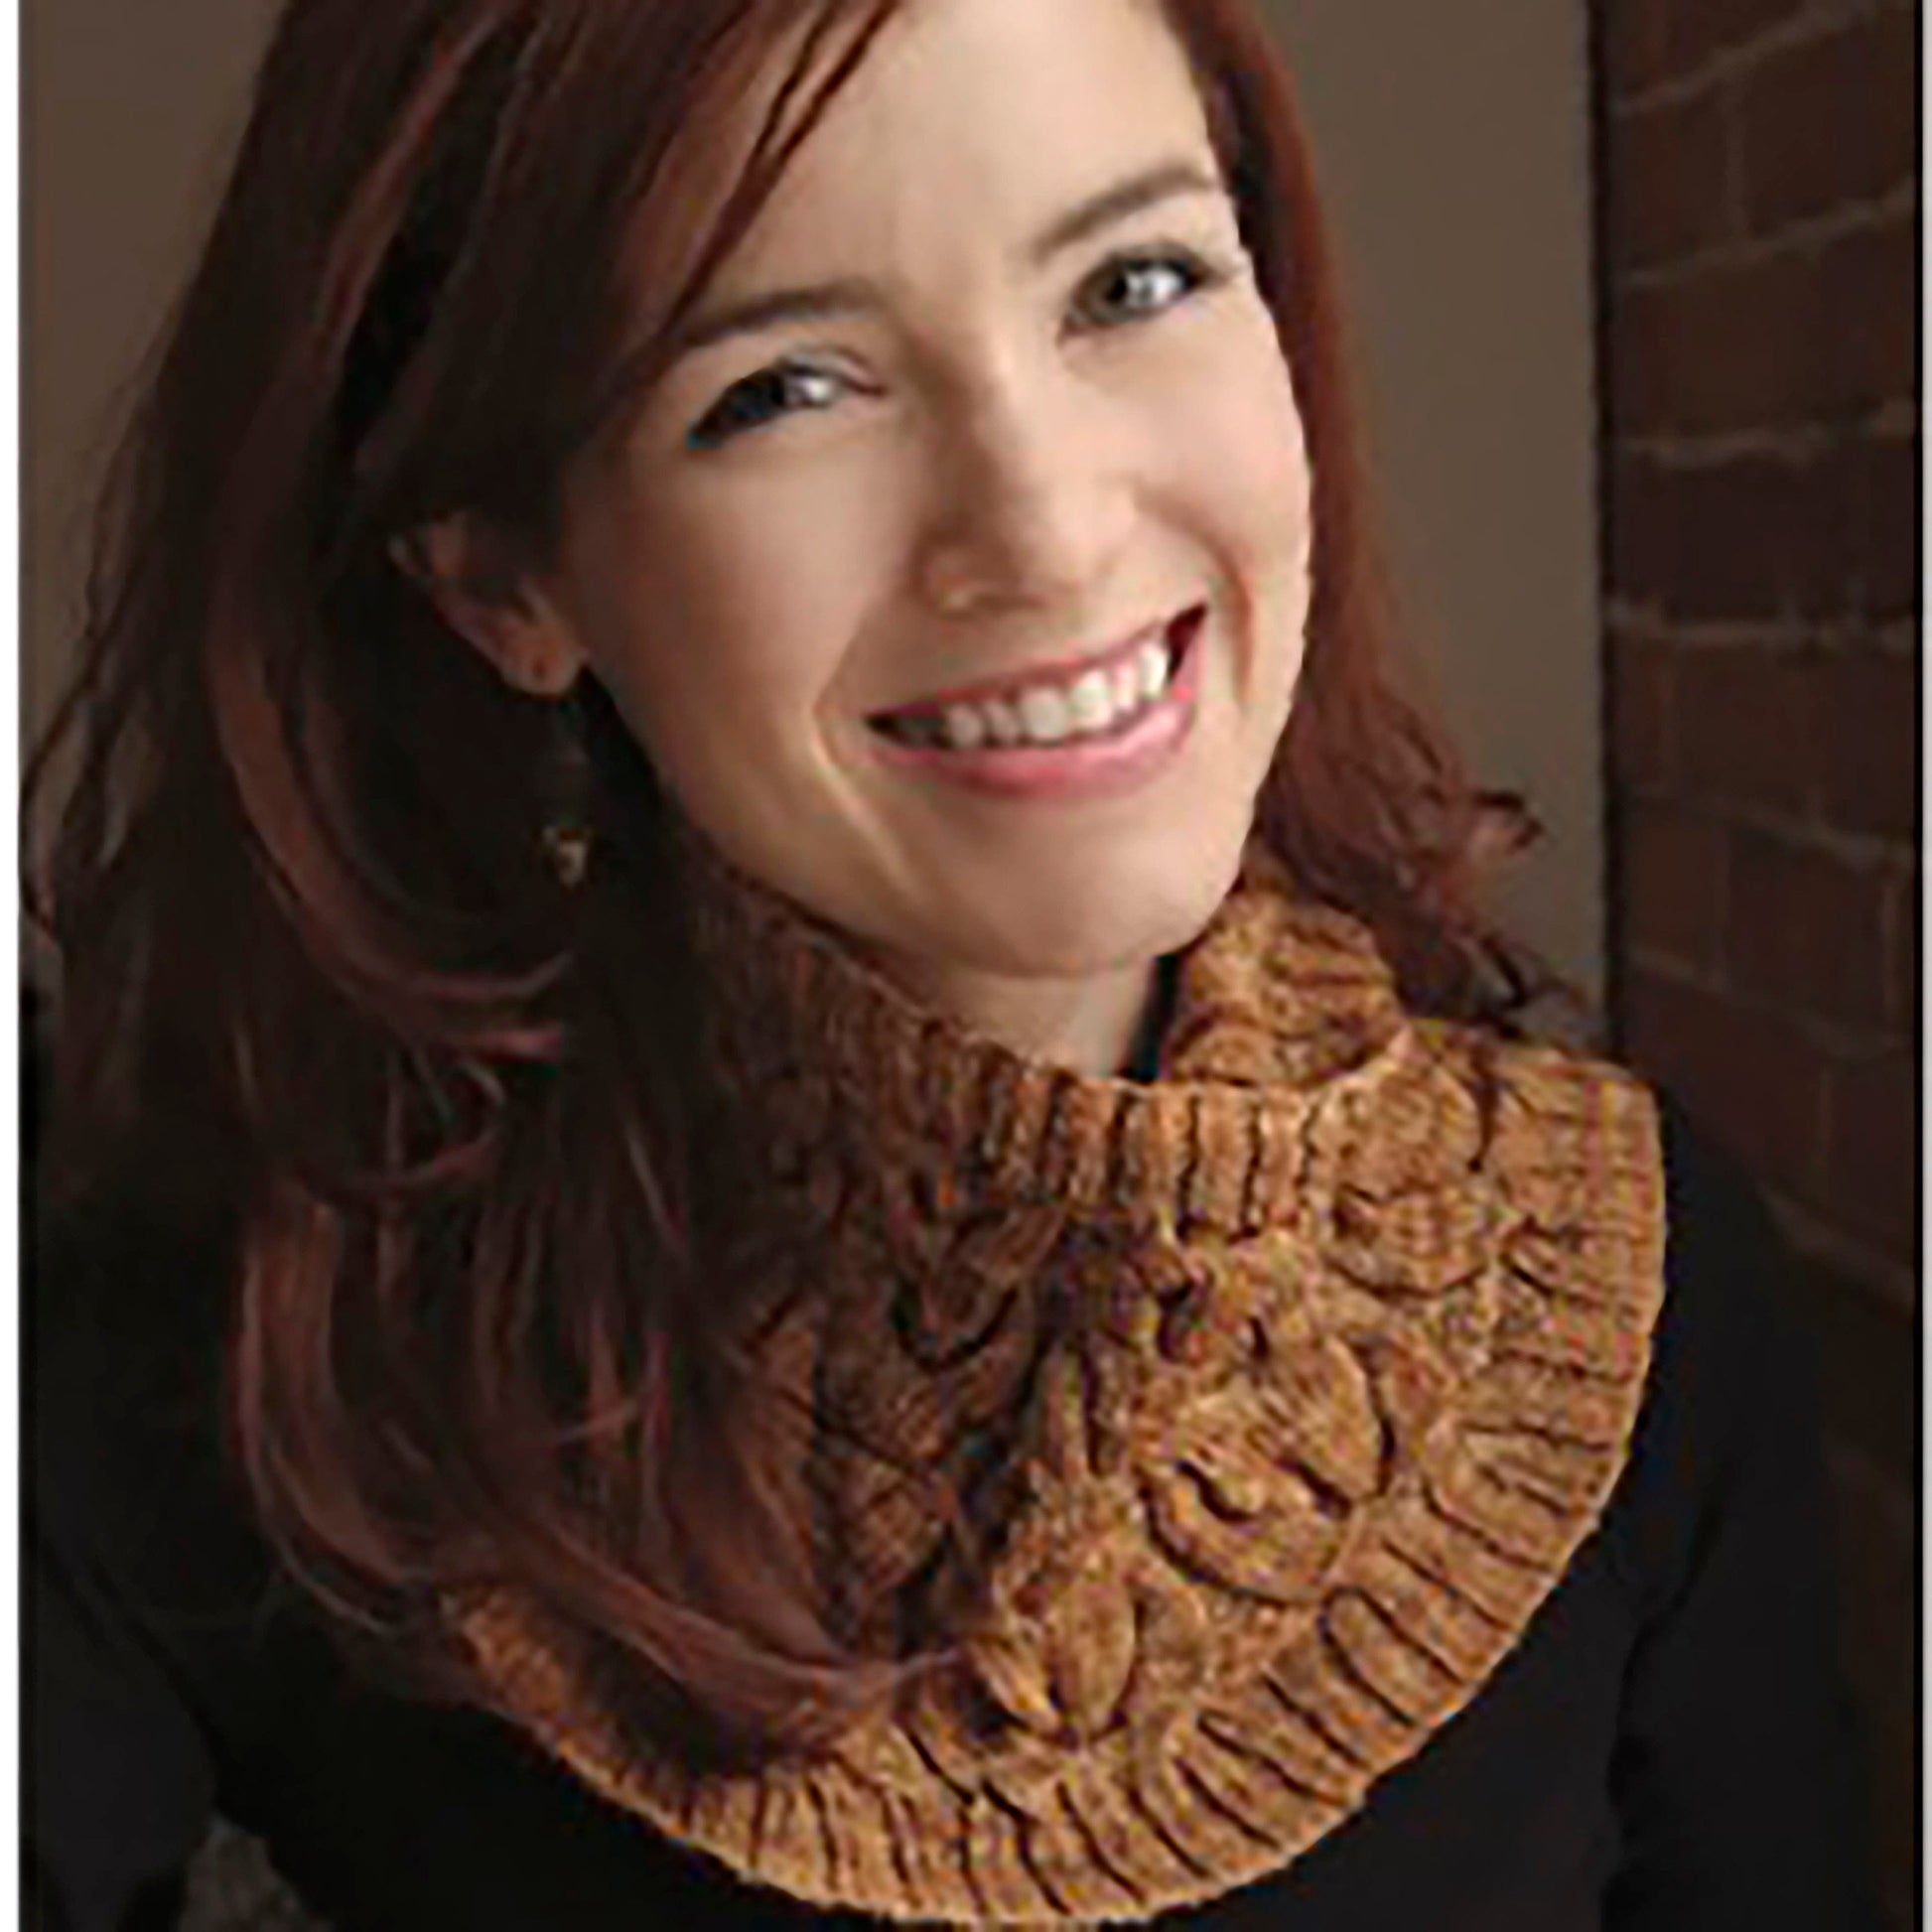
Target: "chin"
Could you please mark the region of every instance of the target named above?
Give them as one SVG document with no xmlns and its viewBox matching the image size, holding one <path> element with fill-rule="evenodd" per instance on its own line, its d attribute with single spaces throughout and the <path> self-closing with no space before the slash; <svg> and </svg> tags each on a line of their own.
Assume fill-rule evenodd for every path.
<svg viewBox="0 0 1932 1932">
<path fill-rule="evenodd" d="M 970 901 L 937 908 L 935 923 L 950 929 L 940 946 L 984 971 L 1027 977 L 1076 978 L 1180 951 L 1201 935 L 1236 880 L 1245 839 L 1245 823 L 1220 838 L 1174 831 L 1109 861 L 1088 859 L 1077 866 L 1027 865 L 1025 880 L 1009 877 L 996 897 L 975 891 Z"/>
</svg>

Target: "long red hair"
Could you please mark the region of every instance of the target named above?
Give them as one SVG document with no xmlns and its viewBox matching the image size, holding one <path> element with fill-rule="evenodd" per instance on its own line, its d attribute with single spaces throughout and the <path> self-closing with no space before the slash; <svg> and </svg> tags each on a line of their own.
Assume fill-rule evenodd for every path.
<svg viewBox="0 0 1932 1932">
<path fill-rule="evenodd" d="M 227 1427 L 266 1533 L 299 1576 L 463 1691 L 462 1659 L 441 1645 L 436 1605 L 453 1588 L 510 1583 L 662 1690 L 665 1713 L 740 1742 L 803 1735 L 892 1677 L 843 1649 L 816 1596 L 808 1532 L 768 1501 L 730 1364 L 706 1345 L 702 1179 L 674 910 L 655 899 L 650 772 L 593 698 L 594 797 L 612 821 L 586 885 L 564 892 L 535 838 L 551 804 L 548 708 L 508 692 L 390 566 L 390 540 L 458 507 L 482 512 L 543 553 L 565 465 L 596 443 L 894 9 L 893 0 L 292 0 L 269 51 L 233 176 L 105 495 L 82 665 L 38 768 L 65 744 L 80 772 L 60 816 L 44 898 L 63 961 L 56 1059 L 55 1201 L 219 1231 L 232 1273 Z M 1497 991 L 1498 949 L 1470 900 L 1471 796 L 1438 737 L 1390 684 L 1388 600 L 1370 529 L 1329 258 L 1284 64 L 1243 0 L 1171 0 L 1303 405 L 1314 479 L 1312 622 L 1298 701 L 1261 803 L 1260 828 L 1309 890 L 1368 922 L 1419 1008 L 1474 1016 Z M 694 208 L 679 164 L 729 130 L 776 60 L 786 79 L 724 207 Z"/>
</svg>

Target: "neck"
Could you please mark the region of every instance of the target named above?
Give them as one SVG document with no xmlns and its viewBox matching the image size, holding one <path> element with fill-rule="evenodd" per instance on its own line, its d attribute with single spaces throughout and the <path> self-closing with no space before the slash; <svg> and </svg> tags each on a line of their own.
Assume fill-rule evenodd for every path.
<svg viewBox="0 0 1932 1932">
<path fill-rule="evenodd" d="M 931 1010 L 945 1013 L 1019 1055 L 1095 1076 L 1110 1077 L 1126 1074 L 1142 1055 L 1148 1031 L 1159 1013 L 1161 981 L 1158 961 L 1148 960 L 1075 978 L 1017 977 L 979 973 L 915 958 L 881 953 L 872 963 L 905 995 Z"/>
</svg>

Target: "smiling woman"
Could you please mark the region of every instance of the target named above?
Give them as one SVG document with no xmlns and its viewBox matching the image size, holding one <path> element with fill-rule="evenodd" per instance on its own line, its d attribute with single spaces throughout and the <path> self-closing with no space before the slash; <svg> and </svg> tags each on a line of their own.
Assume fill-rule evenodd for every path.
<svg viewBox="0 0 1932 1932">
<path fill-rule="evenodd" d="M 445 619 L 501 668 L 536 664 L 555 688 L 588 670 L 646 752 L 652 770 L 729 860 L 835 922 L 906 988 L 967 1019 L 998 1016 L 1017 1041 L 1103 1073 L 1118 1067 L 1147 1000 L 1149 963 L 1198 933 L 1231 882 L 1295 687 L 1309 603 L 1311 477 L 1292 380 L 1188 64 L 1160 12 L 1107 0 L 1048 8 L 983 4 L 922 11 L 880 38 L 680 326 L 615 437 L 564 475 L 558 543 L 528 572 L 515 610 L 467 593 L 506 536 L 467 508 L 406 543 Z M 1184 624 L 1195 648 L 1136 731 L 1114 737 L 1114 672 L 1147 643 L 1172 654 Z M 938 717 L 917 757 L 890 754 L 873 719 Z M 1060 806 L 1047 836 L 1034 821 L 1048 796 Z"/>
<path fill-rule="evenodd" d="M 1323 239 L 1285 73 L 1240 0 L 290 0 L 228 194 L 108 499 L 86 666 L 62 725 L 83 754 L 47 884 L 65 966 L 37 1336 L 38 1885 L 53 1921 L 94 1931 L 148 1913 L 218 1802 L 341 1927 L 1097 1921 L 1529 1928 L 1834 1925 L 1851 1888 L 1802 1374 L 1756 1292 L 1770 1252 L 1757 1208 L 1628 1074 L 1515 1036 L 1528 970 L 1474 906 L 1474 804 L 1445 747 L 1394 691 Z"/>
</svg>

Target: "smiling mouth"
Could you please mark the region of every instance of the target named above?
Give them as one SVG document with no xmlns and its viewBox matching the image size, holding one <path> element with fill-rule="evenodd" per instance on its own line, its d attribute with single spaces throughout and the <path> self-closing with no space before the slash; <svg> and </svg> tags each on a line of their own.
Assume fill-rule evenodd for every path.
<svg viewBox="0 0 1932 1932">
<path fill-rule="evenodd" d="M 1206 606 L 1196 605 L 1075 669 L 928 701 L 869 718 L 871 727 L 897 743 L 923 748 L 976 752 L 1035 748 L 1106 739 L 1128 733 L 1162 700 L 1206 618 Z"/>
</svg>

